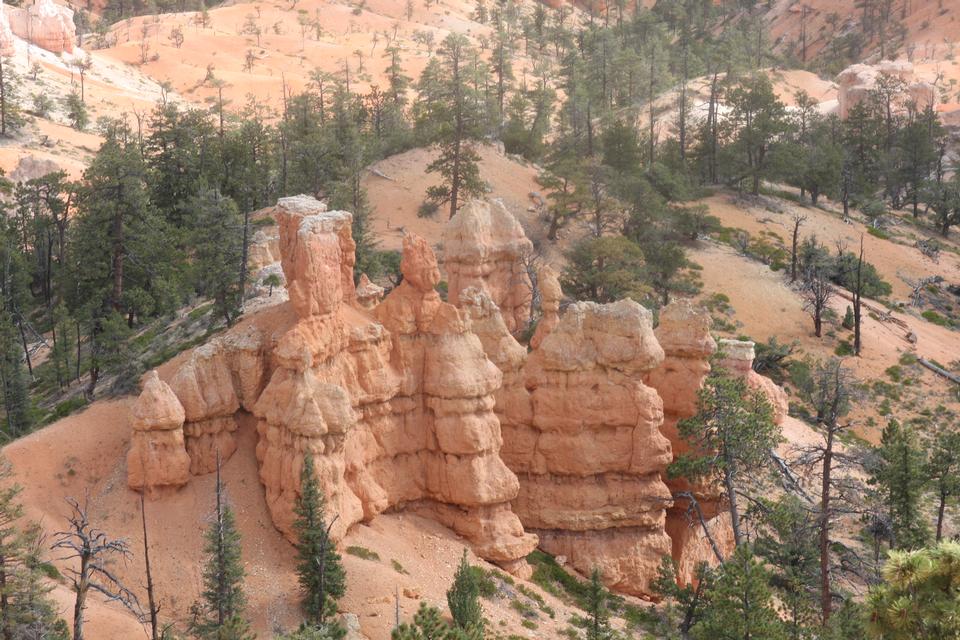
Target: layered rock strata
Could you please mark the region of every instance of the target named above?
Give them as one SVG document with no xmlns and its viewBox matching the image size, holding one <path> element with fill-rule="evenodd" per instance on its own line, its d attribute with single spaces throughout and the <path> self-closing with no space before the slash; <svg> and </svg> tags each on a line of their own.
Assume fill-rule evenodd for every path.
<svg viewBox="0 0 960 640">
<path fill-rule="evenodd" d="M 142 392 L 131 411 L 131 445 L 127 456 L 128 484 L 131 488 L 153 494 L 160 492 L 167 488 L 176 488 L 187 483 L 190 473 L 190 459 L 185 448 L 183 426 L 185 417 L 184 408 L 170 387 L 158 377 L 156 370 L 147 374 Z"/>
<path fill-rule="evenodd" d="M 916 78 L 913 64 L 907 61 L 889 61 L 885 60 L 876 65 L 858 63 L 847 67 L 837 76 L 839 115 L 841 119 L 846 119 L 853 108 L 869 97 L 871 93 L 877 89 L 879 81 L 884 77 L 900 82 L 902 90 L 896 98 L 896 109 L 905 110 L 910 102 L 917 111 L 922 111 L 937 104 L 937 93 L 934 85 Z"/>
<path fill-rule="evenodd" d="M 661 435 L 662 404 L 655 391 L 642 382 L 643 375 L 660 365 L 664 355 L 653 334 L 651 313 L 630 299 L 607 305 L 579 303 L 570 306 L 557 325 L 530 355 L 511 337 L 493 302 L 482 292 L 470 288 L 463 293 L 464 308 L 488 355 L 504 372 L 504 384 L 497 393 L 497 410 L 504 434 L 503 458 L 520 479 L 520 492 L 512 506 L 526 528 L 539 535 L 541 549 L 566 557 L 571 565 L 585 574 L 598 567 L 607 586 L 636 595 L 647 594 L 662 556 L 670 554 L 672 544 L 664 529 L 665 511 L 673 500 L 660 475 L 671 459 L 669 441 Z"/>
<path fill-rule="evenodd" d="M 435 290 L 440 275 L 433 251 L 421 237 L 406 237 L 401 267 L 405 280 L 369 313 L 364 307 L 377 297 L 358 293 L 353 284 L 354 249 L 349 212 L 327 211 L 317 200 L 303 196 L 281 199 L 272 214 L 279 224 L 279 248 L 289 299 L 276 313 L 287 313 L 286 324 L 268 333 L 251 320 L 195 351 L 173 377 L 171 387 L 184 408 L 186 451 L 194 474 L 209 471 L 211 461 L 228 458 L 236 447 L 237 411 L 251 412 L 257 419 L 259 474 L 274 525 L 290 538 L 304 457 L 310 455 L 336 521 L 333 531 L 339 537 L 354 523 L 369 520 L 387 509 L 414 509 L 447 524 L 470 541 L 478 554 L 513 571 L 523 572 L 525 556 L 536 546 L 536 537 L 526 533 L 509 505 L 519 492 L 517 479 L 500 458 L 501 435 L 492 393 L 501 386 L 502 374 L 486 357 L 479 340 L 456 308 L 442 301 Z"/>
<path fill-rule="evenodd" d="M 516 219 L 500 201 L 471 200 L 450 219 L 443 232 L 444 266 L 448 287 L 448 301 L 458 307 L 460 292 L 469 287 L 475 287 L 484 291 L 499 308 L 509 331 L 515 332 L 525 327 L 530 318 L 532 286 L 524 262 L 532 252 L 532 244 Z"/>
<path fill-rule="evenodd" d="M 10 34 L 54 53 L 73 52 L 76 39 L 76 29 L 73 17 L 73 10 L 67 6 L 59 5 L 50 0 L 36 0 L 29 6 L 24 8 L 5 5 L 0 10 L 0 49 L 6 56 L 13 53 L 13 42 Z"/>
</svg>

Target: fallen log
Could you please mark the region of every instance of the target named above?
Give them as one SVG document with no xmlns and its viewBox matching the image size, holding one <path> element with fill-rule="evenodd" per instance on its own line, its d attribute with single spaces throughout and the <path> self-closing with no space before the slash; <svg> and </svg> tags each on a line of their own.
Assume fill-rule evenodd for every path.
<svg viewBox="0 0 960 640">
<path fill-rule="evenodd" d="M 942 368 L 923 358 L 918 358 L 918 362 L 923 366 L 941 376 L 955 383 L 960 384 L 960 376 L 947 371 Z"/>
</svg>

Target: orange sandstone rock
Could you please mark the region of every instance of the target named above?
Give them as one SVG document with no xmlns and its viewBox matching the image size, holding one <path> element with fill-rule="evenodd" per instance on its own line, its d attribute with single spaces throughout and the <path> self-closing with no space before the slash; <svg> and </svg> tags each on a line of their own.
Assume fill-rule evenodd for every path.
<svg viewBox="0 0 960 640">
<path fill-rule="evenodd" d="M 532 251 L 532 244 L 516 219 L 500 201 L 471 200 L 450 219 L 443 232 L 444 266 L 447 277 L 449 302 L 458 307 L 461 293 L 466 287 L 476 287 L 487 293 L 500 310 L 509 331 L 514 332 L 524 327 L 529 320 L 532 295 L 531 283 L 523 261 Z"/>
<path fill-rule="evenodd" d="M 190 460 L 185 447 L 183 428 L 185 416 L 184 408 L 169 386 L 159 378 L 155 370 L 147 374 L 144 387 L 133 408 L 131 415 L 132 436 L 130 449 L 127 456 L 128 484 L 132 489 L 153 494 L 166 488 L 175 488 L 186 484 L 189 478 Z"/>
<path fill-rule="evenodd" d="M 13 34 L 22 39 L 54 53 L 73 52 L 76 39 L 76 32 L 73 16 L 73 10 L 67 6 L 59 5 L 50 0 L 35 0 L 28 8 L 6 7 L 4 12 Z"/>
<path fill-rule="evenodd" d="M 411 235 L 404 240 L 403 283 L 369 313 L 364 305 L 376 304 L 367 280 L 358 299 L 352 280 L 354 253 L 349 213 L 328 210 L 312 197 L 282 198 L 272 212 L 279 225 L 281 259 L 293 322 L 267 337 L 254 321 L 237 327 L 196 350 L 173 378 L 171 395 L 182 404 L 192 472 L 209 471 L 218 451 L 224 460 L 234 451 L 238 412 L 250 412 L 257 418 L 259 475 L 274 525 L 291 540 L 304 458 L 311 455 L 331 511 L 339 515 L 332 532 L 339 538 L 354 523 L 371 519 L 389 508 L 409 508 L 437 519 L 469 539 L 478 554 L 520 574 L 527 569 L 523 558 L 536 546 L 536 537 L 526 533 L 510 506 L 519 489 L 516 475 L 507 468 L 499 454 L 502 442 L 493 393 L 501 386 L 502 374 L 487 357 L 469 322 L 454 306 L 442 302 L 434 287 L 441 279 L 434 252 L 424 239 Z"/>
</svg>

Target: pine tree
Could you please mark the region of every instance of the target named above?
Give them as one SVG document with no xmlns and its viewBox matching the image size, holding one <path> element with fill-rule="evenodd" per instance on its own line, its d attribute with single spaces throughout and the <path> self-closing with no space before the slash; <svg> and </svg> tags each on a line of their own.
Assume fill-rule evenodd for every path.
<svg viewBox="0 0 960 640">
<path fill-rule="evenodd" d="M 780 440 L 780 429 L 773 420 L 773 409 L 761 391 L 750 390 L 743 379 L 729 376 L 721 370 L 715 368 L 698 394 L 698 414 L 679 423 L 680 434 L 691 446 L 691 452 L 679 456 L 670 468 L 670 473 L 693 479 L 717 475 L 722 478 L 732 525 L 735 543 L 739 546 L 744 542 L 741 518 L 739 493 L 749 478 L 761 483 L 770 461 L 770 453 Z"/>
<path fill-rule="evenodd" d="M 483 630 L 479 628 L 465 630 L 448 625 L 441 617 L 440 611 L 424 602 L 421 602 L 420 606 L 411 623 L 402 623 L 391 632 L 391 640 L 484 640 Z"/>
<path fill-rule="evenodd" d="M 466 549 L 464 549 L 458 568 L 454 576 L 454 581 L 447 593 L 447 602 L 454 621 L 457 627 L 465 630 L 483 627 L 483 613 L 480 601 L 479 587 L 474 569 L 468 562 Z"/>
<path fill-rule="evenodd" d="M 436 143 L 440 155 L 426 168 L 429 173 L 440 173 L 443 183 L 428 189 L 428 201 L 434 209 L 449 202 L 449 217 L 453 216 L 466 198 L 481 195 L 487 188 L 480 176 L 479 163 L 480 157 L 476 149 L 476 143 L 486 131 L 485 126 L 488 116 L 482 93 L 477 89 L 486 83 L 471 78 L 470 60 L 475 55 L 465 36 L 451 33 L 437 50 L 437 55 L 427 66 L 418 84 L 419 98 L 415 110 L 419 133 Z"/>
<path fill-rule="evenodd" d="M 730 108 L 729 124 L 735 133 L 735 140 L 733 145 L 738 157 L 737 170 L 741 173 L 734 177 L 739 181 L 745 178 L 751 178 L 751 194 L 758 195 L 761 180 L 768 177 L 771 166 L 771 149 L 775 141 L 788 130 L 789 126 L 784 105 L 777 97 L 767 76 L 762 74 L 752 76 L 730 91 L 728 97 Z"/>
<path fill-rule="evenodd" d="M 876 449 L 877 459 L 871 470 L 871 483 L 877 486 L 888 511 L 893 537 L 893 546 L 898 549 L 914 549 L 924 546 L 929 539 L 929 530 L 921 514 L 920 502 L 928 479 L 925 473 L 926 459 L 915 432 L 912 428 L 903 425 L 892 419 L 883 430 L 880 446 Z"/>
<path fill-rule="evenodd" d="M 5 415 L 4 426 L 8 436 L 12 439 L 24 434 L 32 424 L 31 402 L 24 368 L 21 359 L 23 352 L 20 336 L 12 318 L 8 313 L 4 312 L 0 314 L 0 384 Z"/>
<path fill-rule="evenodd" d="M 693 637 L 699 640 L 749 640 L 762 638 L 766 640 L 778 640 L 785 637 L 783 623 L 777 614 L 769 584 L 770 577 L 763 565 L 754 558 L 750 544 L 741 544 L 734 552 L 730 559 L 723 563 L 711 591 L 710 607 L 704 612 L 703 620 L 694 628 Z"/>
<path fill-rule="evenodd" d="M 236 273 L 242 259 L 243 219 L 232 199 L 222 196 L 218 190 L 203 190 L 191 200 L 188 206 L 194 213 L 197 290 L 213 299 L 215 316 L 222 318 L 228 326 L 232 325 L 240 313 L 241 293 Z"/>
<path fill-rule="evenodd" d="M 6 56 L 0 56 L 0 135 L 8 136 L 23 126 L 25 122 L 18 103 L 20 78 L 14 69 L 12 57 Z"/>
<path fill-rule="evenodd" d="M 609 640 L 612 636 L 612 631 L 610 627 L 607 601 L 608 595 L 606 590 L 601 581 L 599 569 L 594 568 L 591 573 L 590 581 L 587 586 L 586 599 L 587 627 L 586 640 Z"/>
<path fill-rule="evenodd" d="M 693 636 L 696 640 L 780 640 L 785 638 L 783 624 L 775 608 L 769 584 L 769 575 L 763 564 L 754 558 L 750 544 L 741 544 L 730 558 L 719 568 L 717 578 L 711 589 L 711 604 L 704 613 L 702 621 L 694 627 Z"/>
<path fill-rule="evenodd" d="M 250 640 L 254 637 L 244 616 L 246 597 L 243 590 L 244 572 L 241 556 L 241 538 L 236 526 L 232 509 L 227 502 L 220 474 L 219 452 L 217 457 L 216 502 L 213 521 L 206 535 L 207 540 L 204 551 L 207 559 L 203 572 L 203 583 L 202 600 L 192 606 L 191 633 L 200 640 Z"/>
<path fill-rule="evenodd" d="M 7 461 L 0 461 L 0 479 L 5 485 L 0 491 L 0 637 L 5 639 L 26 640 L 41 638 L 49 640 L 67 640 L 70 633 L 65 622 L 57 618 L 55 606 L 47 596 L 52 589 L 44 580 L 53 568 L 40 557 L 41 539 L 39 526 L 24 522 L 22 505 L 18 501 L 21 490 L 20 486 L 10 482 L 11 470 Z"/>
<path fill-rule="evenodd" d="M 925 475 L 930 479 L 937 498 L 936 542 L 940 542 L 943 536 L 943 528 L 946 509 L 949 501 L 960 494 L 960 433 L 955 426 L 951 425 L 942 428 L 936 435 L 932 444 Z"/>
<path fill-rule="evenodd" d="M 873 588 L 867 599 L 867 637 L 876 640 L 954 639 L 960 637 L 960 600 L 956 596 L 957 573 L 960 562 L 960 544 L 953 542 L 943 542 L 931 549 L 892 552 L 883 570 L 883 584 Z"/>
<path fill-rule="evenodd" d="M 341 628 L 327 621 L 336 613 L 336 601 L 343 596 L 346 590 L 346 577 L 335 543 L 330 537 L 330 530 L 337 518 L 327 523 L 325 509 L 325 499 L 316 476 L 312 457 L 308 455 L 304 457 L 301 473 L 301 494 L 295 508 L 296 518 L 293 525 L 297 535 L 297 571 L 303 598 L 303 607 L 310 625 L 319 629 L 326 629 L 335 634 Z"/>
</svg>

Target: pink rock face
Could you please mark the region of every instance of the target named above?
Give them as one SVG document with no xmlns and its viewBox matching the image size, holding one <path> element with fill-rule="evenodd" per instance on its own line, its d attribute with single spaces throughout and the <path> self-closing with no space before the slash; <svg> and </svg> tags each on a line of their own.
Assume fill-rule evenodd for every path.
<svg viewBox="0 0 960 640">
<path fill-rule="evenodd" d="M 870 93 L 876 89 L 879 80 L 884 76 L 901 82 L 903 90 L 897 101 L 896 107 L 898 111 L 905 110 L 908 102 L 912 102 L 915 108 L 922 111 L 937 104 L 936 88 L 928 82 L 916 80 L 912 63 L 905 61 L 885 61 L 876 65 L 862 64 L 855 64 L 848 67 L 837 76 L 839 113 L 841 119 L 846 119 L 853 108 L 869 97 Z"/>
<path fill-rule="evenodd" d="M 384 293 L 384 288 L 370 281 L 365 273 L 361 275 L 356 288 L 356 296 L 358 304 L 365 309 L 372 309 L 382 300 Z"/>
<path fill-rule="evenodd" d="M 189 478 L 190 460 L 186 450 L 183 429 L 185 414 L 183 407 L 170 387 L 159 379 L 155 370 L 147 374 L 143 389 L 135 404 L 131 414 L 131 446 L 127 457 L 128 485 L 133 489 L 155 495 L 169 488 L 176 488 L 186 484 Z"/>
<path fill-rule="evenodd" d="M 273 213 L 279 224 L 281 256 L 294 317 L 292 325 L 267 337 L 251 322 L 235 328 L 198 349 L 173 377 L 171 395 L 183 406 L 187 450 L 194 474 L 209 470 L 218 450 L 224 460 L 235 450 L 239 413 L 250 412 L 257 418 L 259 475 L 274 525 L 291 540 L 304 458 L 310 455 L 331 510 L 339 515 L 332 533 L 339 537 L 352 525 L 401 505 L 438 519 L 468 539 L 478 554 L 518 573 L 526 571 L 525 556 L 536 547 L 537 538 L 527 533 L 509 505 L 519 491 L 517 478 L 499 456 L 502 439 L 493 394 L 501 386 L 502 374 L 485 355 L 480 341 L 454 306 L 442 302 L 434 288 L 440 277 L 433 249 L 419 236 L 405 237 L 402 264 L 404 280 L 370 315 L 355 294 L 352 281 L 353 253 L 349 214 L 330 212 L 310 197 L 282 199 Z"/>
<path fill-rule="evenodd" d="M 444 263 L 448 286 L 448 301 L 458 307 L 461 293 L 467 287 L 475 287 L 484 291 L 499 308 L 509 331 L 514 332 L 524 327 L 529 320 L 532 288 L 523 260 L 532 253 L 532 244 L 515 218 L 500 201 L 471 200 L 448 221 L 443 233 Z"/>
<path fill-rule="evenodd" d="M 73 53 L 76 34 L 72 8 L 54 3 L 52 0 L 35 0 L 33 4 L 26 8 L 5 7 L 5 11 L 10 28 L 16 36 L 30 43 L 54 53 Z"/>
<path fill-rule="evenodd" d="M 565 555 L 572 566 L 587 574 L 597 566 L 607 586 L 636 595 L 648 594 L 662 556 L 671 552 L 671 542 L 665 531 L 665 510 L 673 501 L 660 473 L 672 459 L 669 442 L 658 431 L 663 418 L 661 401 L 654 390 L 642 384 L 643 375 L 660 364 L 664 356 L 653 334 L 651 314 L 631 300 L 603 306 L 584 302 L 572 305 L 556 327 L 528 357 L 525 349 L 511 336 L 494 302 L 479 289 L 467 289 L 460 301 L 489 358 L 503 371 L 504 381 L 495 396 L 504 439 L 503 458 L 520 480 L 520 491 L 512 506 L 525 527 L 540 535 L 540 547 L 556 555 Z M 559 290 L 547 299 L 559 301 Z"/>
<path fill-rule="evenodd" d="M 11 28 L 10 13 L 12 8 L 0 2 L 0 55 L 7 56 L 12 56 L 15 52 L 15 37 Z"/>
<path fill-rule="evenodd" d="M 184 408 L 186 421 L 184 425 L 187 451 L 190 457 L 190 469 L 193 474 L 209 473 L 215 470 L 218 452 L 222 461 L 229 460 L 236 448 L 235 433 L 237 429 L 235 414 L 241 408 L 250 410 L 264 385 L 265 367 L 263 348 L 263 337 L 257 329 L 248 326 L 225 334 L 195 349 L 190 358 L 173 376 L 170 386 Z"/>
<path fill-rule="evenodd" d="M 351 234 L 352 214 L 341 211 L 327 211 L 325 205 L 311 197 L 303 195 L 279 199 L 274 216 L 280 226 L 280 241 L 281 263 L 291 304 L 301 318 L 330 313 L 344 300 L 352 301 L 354 297 L 353 268 L 356 247 Z"/>
<path fill-rule="evenodd" d="M 539 321 L 535 332 L 530 341 L 531 348 L 537 349 L 547 335 L 555 329 L 559 323 L 559 310 L 563 295 L 559 280 L 559 275 L 550 265 L 544 265 L 539 270 L 537 276 L 538 285 L 540 290 L 542 315 Z"/>
</svg>

